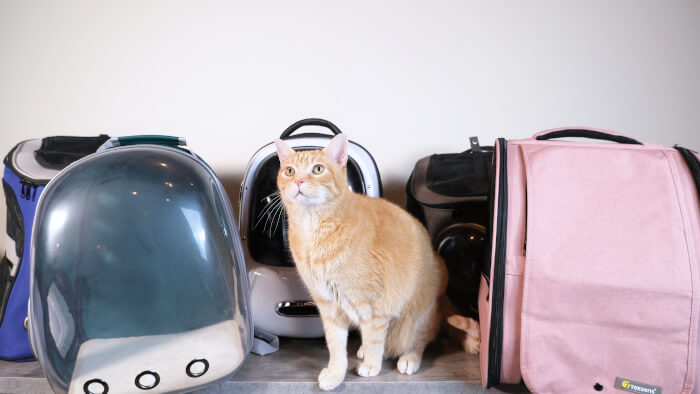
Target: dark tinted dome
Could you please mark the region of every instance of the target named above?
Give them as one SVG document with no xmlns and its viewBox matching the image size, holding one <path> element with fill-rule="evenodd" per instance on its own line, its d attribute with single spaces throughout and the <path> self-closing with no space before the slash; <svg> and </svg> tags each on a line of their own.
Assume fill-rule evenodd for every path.
<svg viewBox="0 0 700 394">
<path fill-rule="evenodd" d="M 239 241 L 232 239 L 236 234 L 229 203 L 215 175 L 200 161 L 182 151 L 158 146 L 136 146 L 116 149 L 88 157 L 54 179 L 41 197 L 33 241 L 34 284 L 31 299 L 34 312 L 43 301 L 49 304 L 32 316 L 35 346 L 45 347 L 48 354 L 61 355 L 62 362 L 56 363 L 59 375 L 69 380 L 72 362 L 81 343 L 91 339 L 135 337 L 186 332 L 228 320 L 248 320 L 246 289 L 236 283 L 236 278 L 245 278 Z M 64 327 L 58 334 L 54 326 L 57 321 Z M 249 331 L 243 321 L 241 331 Z"/>
</svg>

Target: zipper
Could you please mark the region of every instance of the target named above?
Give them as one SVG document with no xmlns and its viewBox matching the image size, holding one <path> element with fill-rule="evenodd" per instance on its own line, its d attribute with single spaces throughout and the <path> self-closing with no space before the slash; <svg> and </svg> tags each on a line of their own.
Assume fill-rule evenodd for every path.
<svg viewBox="0 0 700 394">
<path fill-rule="evenodd" d="M 495 252 L 492 283 L 493 287 L 493 295 L 491 299 L 490 331 L 489 338 L 487 381 L 487 388 L 500 383 L 503 339 L 503 312 L 505 280 L 506 241 L 507 221 L 507 200 L 508 196 L 506 147 L 507 143 L 504 138 L 498 138 L 497 143 L 499 166 L 498 200 L 496 204 L 497 214 Z"/>
<path fill-rule="evenodd" d="M 21 188 L 20 193 L 20 197 L 28 201 L 36 201 L 37 188 L 41 185 L 38 185 L 30 181 L 20 178 L 20 184 Z"/>
</svg>

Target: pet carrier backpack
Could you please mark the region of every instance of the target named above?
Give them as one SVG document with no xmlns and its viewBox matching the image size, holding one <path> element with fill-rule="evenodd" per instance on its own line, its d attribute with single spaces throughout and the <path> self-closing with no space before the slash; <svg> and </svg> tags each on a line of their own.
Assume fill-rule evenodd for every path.
<svg viewBox="0 0 700 394">
<path fill-rule="evenodd" d="M 239 210 L 240 214 L 240 230 L 244 243 L 251 290 L 251 305 L 255 328 L 274 335 L 300 338 L 320 337 L 324 335 L 322 323 L 317 309 L 296 270 L 288 247 L 286 219 L 276 182 L 280 165 L 274 143 L 270 143 L 258 150 L 251 159 L 246 169 L 240 190 Z M 380 176 L 372 156 L 360 145 L 350 141 L 349 146 L 347 170 L 349 185 L 353 191 L 373 197 L 379 197 L 383 194 Z M 295 150 L 309 150 L 325 148 L 333 135 L 312 133 L 291 134 L 303 126 L 319 126 L 327 128 L 335 135 L 342 132 L 332 123 L 322 119 L 311 118 L 298 121 L 287 128 L 280 137 Z"/>
<path fill-rule="evenodd" d="M 33 358 L 25 326 L 29 293 L 29 256 L 32 227 L 37 201 L 49 180 L 68 164 L 95 151 L 108 137 L 103 135 L 98 137 L 74 137 L 58 136 L 24 141 L 16 145 L 7 155 L 4 160 L 3 190 L 6 203 L 6 218 L 5 253 L 0 264 L 0 359 L 9 360 L 28 360 Z"/>
<path fill-rule="evenodd" d="M 488 209 L 487 200 L 493 147 L 480 147 L 477 137 L 470 137 L 471 149 L 460 153 L 434 154 L 423 158 L 417 162 L 406 185 L 406 209 L 426 226 L 436 251 L 444 259 L 448 269 L 448 279 L 447 295 L 461 314 L 478 320 L 478 291 L 483 262 L 483 255 L 485 248 L 485 229 L 488 219 Z"/>
<path fill-rule="evenodd" d="M 579 393 L 618 389 L 635 393 L 690 393 L 698 384 L 698 322 L 700 303 L 700 170 L 697 154 L 679 147 L 675 149 L 643 143 L 609 131 L 593 129 L 554 129 L 539 133 L 529 140 L 496 140 L 489 257 L 481 283 L 479 301 L 481 332 L 481 368 L 484 387 L 523 381 L 531 391 L 539 393 Z M 553 140 L 560 137 L 584 137 L 608 142 L 577 142 Z"/>
<path fill-rule="evenodd" d="M 206 163 L 183 147 L 184 141 L 175 137 L 138 136 L 108 140 L 103 147 L 113 147 L 79 160 L 65 169 L 48 184 L 38 204 L 33 236 L 29 328 L 32 346 L 52 389 L 58 393 L 95 393 L 178 392 L 196 389 L 225 379 L 237 370 L 249 352 L 252 340 L 248 286 L 243 254 L 230 203 L 219 180 Z"/>
</svg>

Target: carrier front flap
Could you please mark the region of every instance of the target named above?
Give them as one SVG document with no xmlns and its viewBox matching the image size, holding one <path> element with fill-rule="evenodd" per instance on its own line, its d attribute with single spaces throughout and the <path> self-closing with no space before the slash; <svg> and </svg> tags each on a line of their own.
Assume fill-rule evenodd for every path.
<svg viewBox="0 0 700 394">
<path fill-rule="evenodd" d="M 658 147 L 624 145 L 525 141 L 521 146 L 526 168 L 527 202 L 527 241 L 522 316 L 521 347 L 521 368 L 523 379 L 531 391 L 539 393 L 582 393 L 634 386 L 650 393 L 668 393 L 689 392 L 693 388 L 697 324 L 697 316 L 693 303 L 697 264 L 696 246 L 688 244 L 695 238 L 687 216 L 698 208 L 690 208 L 681 185 L 689 179 L 676 160 L 671 160 L 671 150 Z"/>
</svg>

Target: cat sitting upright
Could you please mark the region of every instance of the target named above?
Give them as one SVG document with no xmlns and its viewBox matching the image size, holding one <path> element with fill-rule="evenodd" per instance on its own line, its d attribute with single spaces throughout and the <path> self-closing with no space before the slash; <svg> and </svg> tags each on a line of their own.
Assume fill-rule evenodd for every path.
<svg viewBox="0 0 700 394">
<path fill-rule="evenodd" d="M 427 231 L 416 219 L 399 207 L 385 200 L 353 193 L 349 188 L 347 180 L 348 141 L 345 134 L 338 134 L 324 150 L 294 152 L 282 139 L 275 142 L 281 165 L 276 182 L 287 213 L 289 246 L 298 271 L 320 312 L 330 355 L 328 366 L 321 371 L 318 379 L 321 390 L 332 390 L 343 382 L 347 368 L 347 338 L 350 327 L 359 327 L 363 343 L 356 354 L 362 361 L 357 368 L 358 375 L 367 377 L 379 374 L 384 356 L 398 357 L 397 368 L 400 373 L 411 375 L 419 370 L 425 346 L 435 338 L 440 326 L 439 296 L 445 292 L 447 271 L 443 261 L 433 250 Z"/>
</svg>

